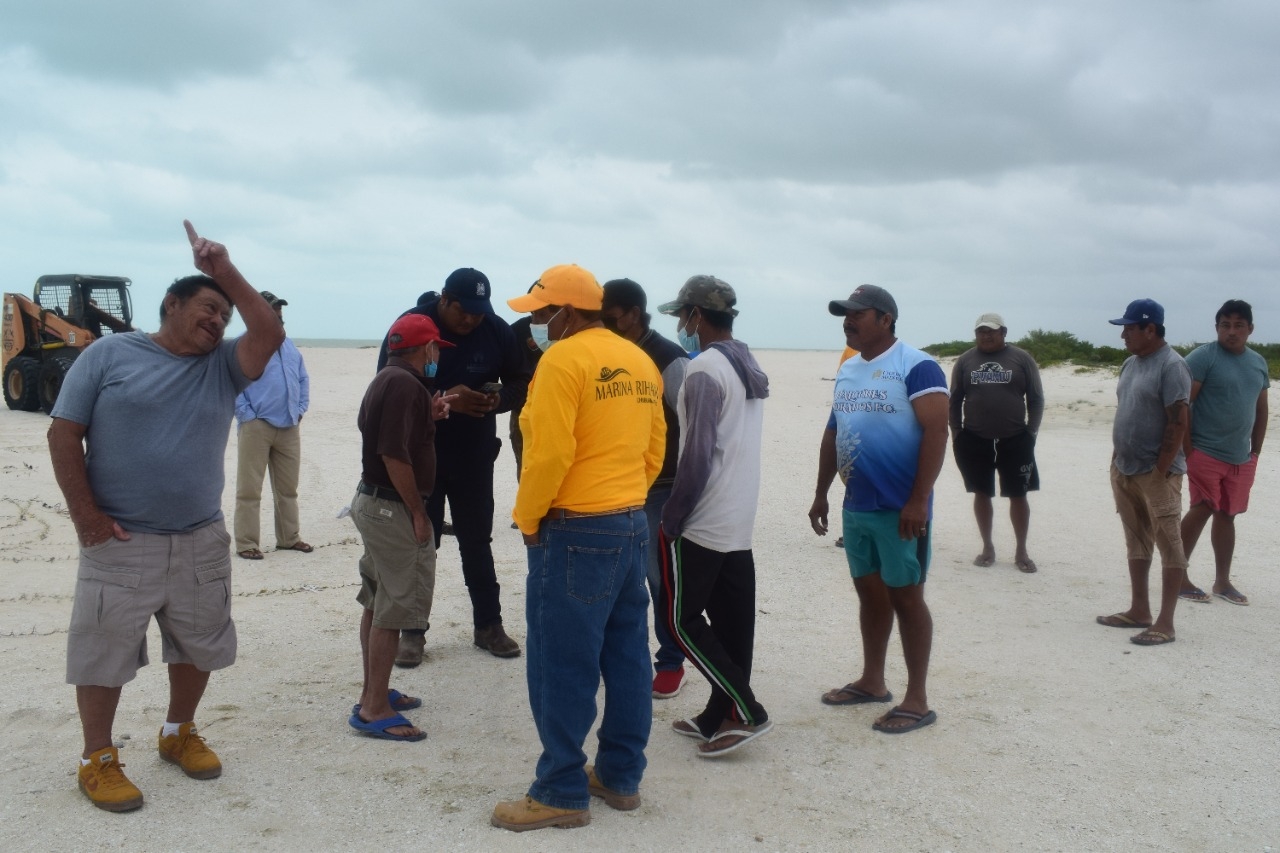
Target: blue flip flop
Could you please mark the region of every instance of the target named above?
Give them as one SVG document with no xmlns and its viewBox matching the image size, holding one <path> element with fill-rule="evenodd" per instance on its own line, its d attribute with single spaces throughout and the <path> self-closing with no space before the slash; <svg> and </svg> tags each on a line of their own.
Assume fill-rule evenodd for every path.
<svg viewBox="0 0 1280 853">
<path fill-rule="evenodd" d="M 388 702 L 392 709 L 398 712 L 401 712 L 418 708 L 422 706 L 422 699 L 415 697 L 409 697 L 402 694 L 397 689 L 390 689 L 388 693 Z M 358 703 L 352 706 L 352 715 L 358 715 L 362 705 Z"/>
<path fill-rule="evenodd" d="M 402 726 L 414 726 L 411 722 L 402 715 L 397 714 L 389 718 L 373 721 L 365 721 L 357 714 L 353 714 L 349 719 L 349 725 L 365 736 L 396 741 L 413 742 L 425 739 L 428 733 L 421 731 L 416 735 L 397 735 L 389 733 L 386 729 Z"/>
</svg>

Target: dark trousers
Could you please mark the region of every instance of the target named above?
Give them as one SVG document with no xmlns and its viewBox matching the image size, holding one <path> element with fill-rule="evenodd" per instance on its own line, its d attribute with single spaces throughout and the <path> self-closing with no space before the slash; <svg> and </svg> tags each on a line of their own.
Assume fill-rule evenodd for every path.
<svg viewBox="0 0 1280 853">
<path fill-rule="evenodd" d="M 756 726 L 769 718 L 750 687 L 755 625 L 755 572 L 752 550 L 717 552 L 680 537 L 670 541 L 663 533 L 663 587 L 662 616 L 687 657 L 711 683 L 712 691 L 705 710 L 694 719 L 704 735 L 711 736 L 726 718 Z"/>
<path fill-rule="evenodd" d="M 490 442 L 470 448 L 437 448 L 437 470 L 435 488 L 427 502 L 427 512 L 433 528 L 437 552 L 440 546 L 446 499 L 449 506 L 451 521 L 458 545 L 464 579 L 472 602 L 474 627 L 484 628 L 501 621 L 500 591 L 491 548 L 494 508 L 493 485 L 494 463 L 502 442 L 494 437 Z"/>
</svg>

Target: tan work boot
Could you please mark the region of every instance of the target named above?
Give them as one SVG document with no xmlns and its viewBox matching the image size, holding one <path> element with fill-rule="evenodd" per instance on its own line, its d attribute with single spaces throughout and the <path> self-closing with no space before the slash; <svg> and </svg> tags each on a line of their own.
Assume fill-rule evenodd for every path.
<svg viewBox="0 0 1280 853">
<path fill-rule="evenodd" d="M 402 632 L 400 636 L 397 653 L 394 662 L 396 666 L 403 668 L 414 668 L 421 664 L 424 658 L 425 634 L 417 633 L 408 633 Z"/>
<path fill-rule="evenodd" d="M 474 645 L 489 652 L 495 656 L 503 658 L 509 658 L 518 656 L 522 653 L 519 645 L 505 633 L 502 623 L 498 622 L 483 628 L 476 628 L 474 634 Z"/>
<path fill-rule="evenodd" d="M 194 722 L 182 723 L 177 734 L 164 736 L 162 727 L 158 742 L 160 756 L 163 760 L 179 765 L 187 776 L 197 779 L 211 779 L 220 776 L 222 769 L 220 761 L 214 752 L 207 747 L 202 736 L 198 735 Z"/>
<path fill-rule="evenodd" d="M 633 810 L 641 806 L 641 798 L 639 793 L 627 795 L 616 792 L 604 786 L 598 778 L 592 765 L 585 766 L 588 780 L 588 787 L 590 795 L 603 799 L 607 805 L 616 810 L 625 811 Z"/>
<path fill-rule="evenodd" d="M 590 812 L 586 809 L 561 809 L 545 805 L 526 795 L 522 800 L 500 802 L 494 809 L 491 818 L 491 825 L 513 831 L 519 832 L 549 827 L 571 828 L 585 826 L 590 823 Z"/>
<path fill-rule="evenodd" d="M 118 750 L 112 746 L 91 753 L 88 764 L 81 764 L 78 771 L 79 787 L 96 807 L 113 812 L 123 812 L 140 808 L 144 801 L 141 791 L 129 781 L 122 771 L 124 765 L 119 761 Z"/>
</svg>

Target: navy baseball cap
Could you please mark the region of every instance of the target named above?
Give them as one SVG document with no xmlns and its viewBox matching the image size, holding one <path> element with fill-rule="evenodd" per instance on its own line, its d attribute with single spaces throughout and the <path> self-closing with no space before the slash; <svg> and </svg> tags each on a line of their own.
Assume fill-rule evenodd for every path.
<svg viewBox="0 0 1280 853">
<path fill-rule="evenodd" d="M 1165 313 L 1163 307 L 1153 299 L 1140 299 L 1130 302 L 1123 317 L 1108 321 L 1113 325 L 1122 325 L 1148 323 L 1164 324 Z"/>
<path fill-rule="evenodd" d="M 446 280 L 443 290 L 443 295 L 447 296 L 461 305 L 463 311 L 469 314 L 495 314 L 490 300 L 491 290 L 489 279 L 481 272 L 473 268 L 460 268 L 451 273 Z"/>
<path fill-rule="evenodd" d="M 609 280 L 603 287 L 603 296 L 602 309 L 617 306 L 626 310 L 636 306 L 643 312 L 647 307 L 647 296 L 642 287 L 636 282 L 628 278 Z"/>
</svg>

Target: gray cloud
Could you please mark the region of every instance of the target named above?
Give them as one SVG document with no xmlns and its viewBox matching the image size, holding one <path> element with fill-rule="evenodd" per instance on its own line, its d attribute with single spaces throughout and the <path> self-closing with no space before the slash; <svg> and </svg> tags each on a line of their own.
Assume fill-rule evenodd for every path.
<svg viewBox="0 0 1280 853">
<path fill-rule="evenodd" d="M 742 290 L 742 337 L 766 345 L 839 347 L 820 306 L 865 280 L 889 286 L 904 307 L 904 336 L 916 343 L 967 336 L 972 314 L 1001 309 L 1017 334 L 1034 327 L 1065 328 L 1096 342 L 1113 337 L 1104 320 L 1135 295 L 1166 301 L 1173 340 L 1200 335 L 1224 291 L 1255 301 L 1261 331 L 1274 326 L 1280 106 L 1274 98 L 1280 7 L 1262 0 L 1096 2 L 663 2 L 621 5 L 558 0 L 537 4 L 501 2 L 225 3 L 211 9 L 135 0 L 113 5 L 54 0 L 0 11 L 0 269 L 9 283 L 69 269 L 133 275 L 144 303 L 186 266 L 179 222 L 185 215 L 228 244 L 250 275 L 299 293 L 289 325 L 297 336 L 373 336 L 423 288 L 462 263 L 481 267 L 514 294 L 550 264 L 575 259 L 605 277 L 629 274 L 657 292 L 673 291 L 691 271 L 715 272 Z"/>
</svg>

